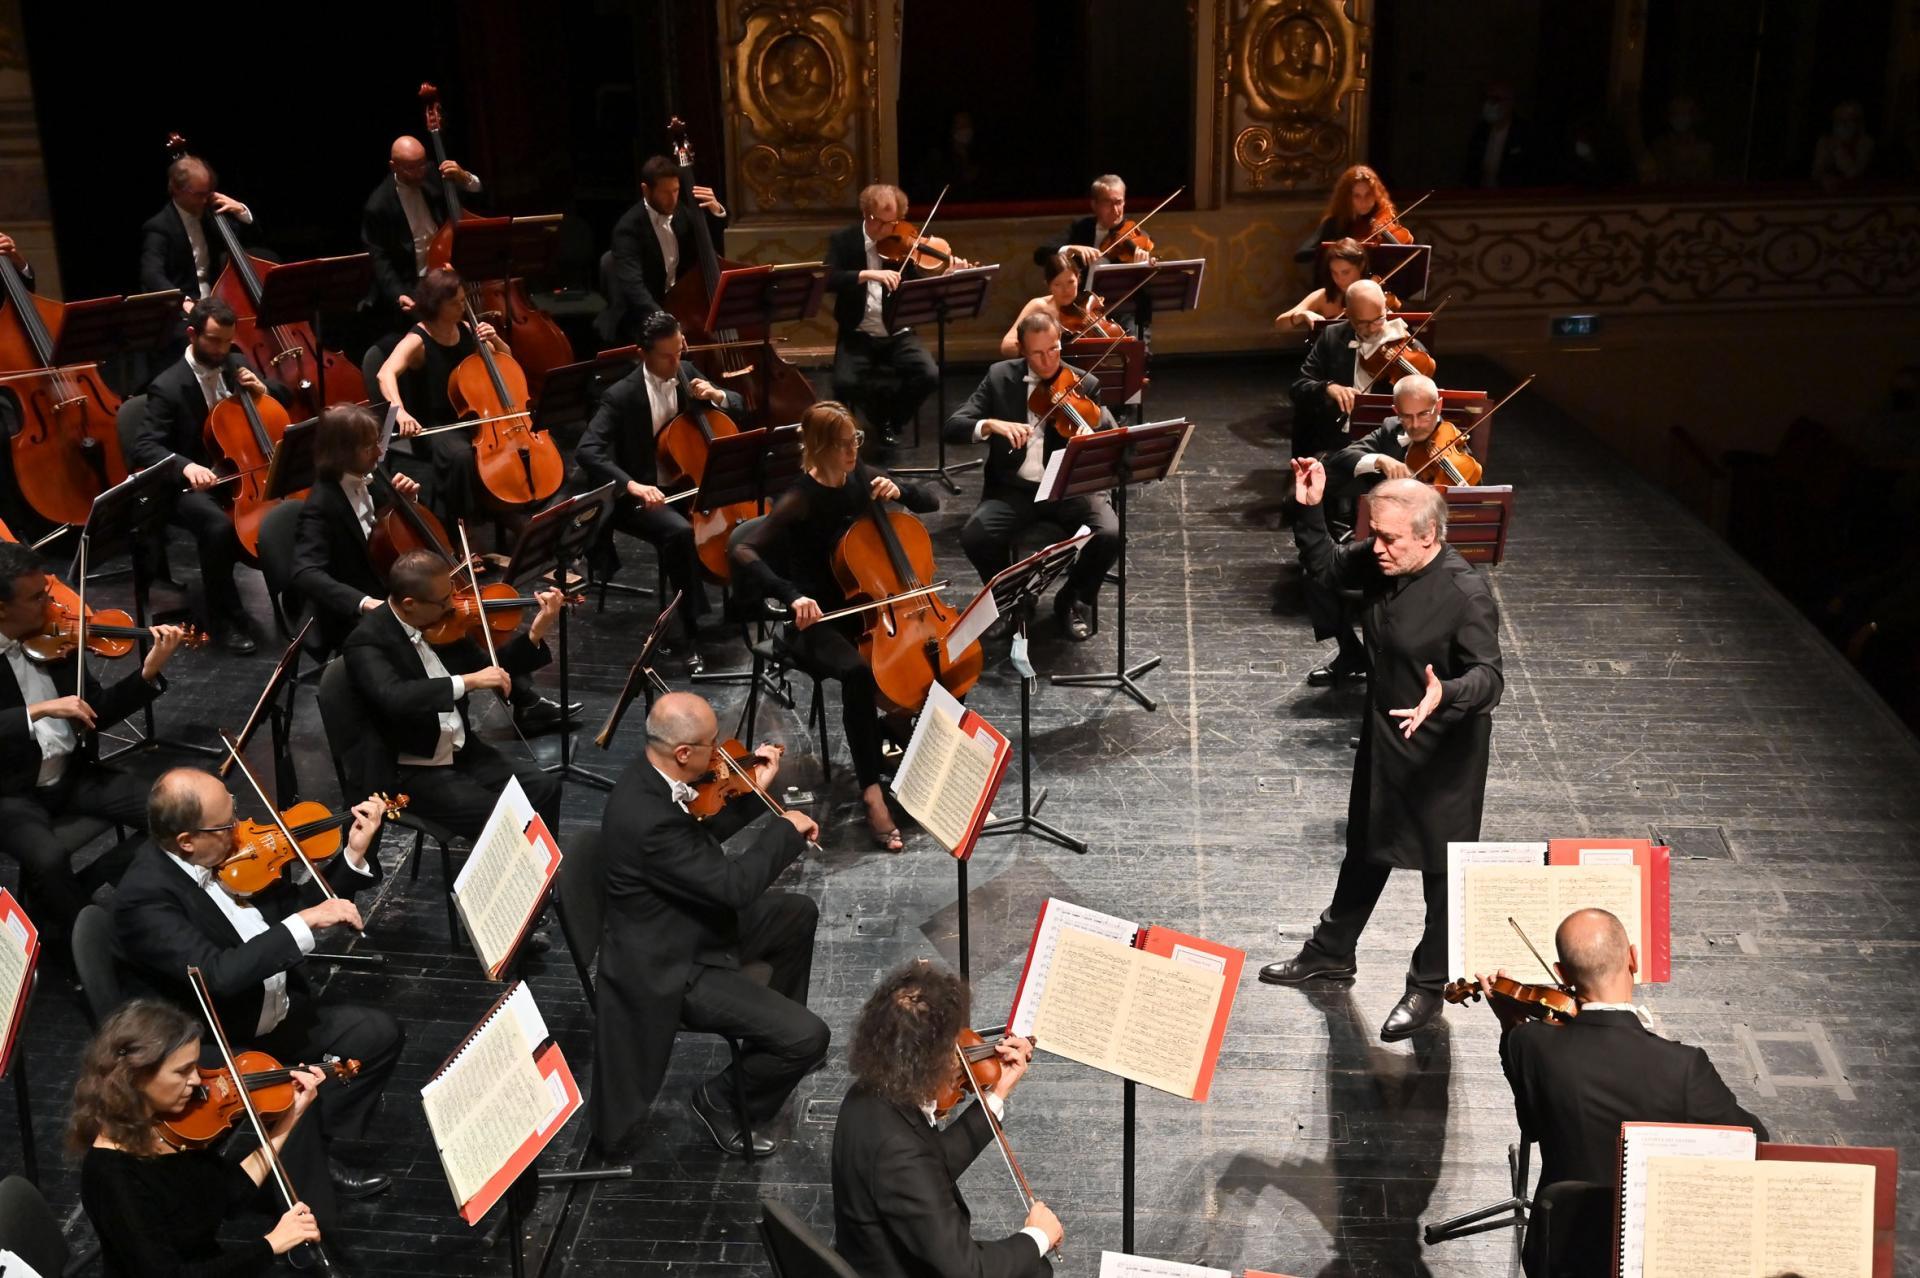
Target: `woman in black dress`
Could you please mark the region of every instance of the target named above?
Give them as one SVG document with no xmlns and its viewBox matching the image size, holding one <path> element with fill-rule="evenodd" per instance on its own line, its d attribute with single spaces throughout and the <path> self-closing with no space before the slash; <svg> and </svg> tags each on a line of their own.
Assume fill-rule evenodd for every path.
<svg viewBox="0 0 1920 1278">
<path fill-rule="evenodd" d="M 831 400 L 808 407 L 801 419 L 804 472 L 732 549 L 732 566 L 743 598 L 775 598 L 793 610 L 783 638 L 807 667 L 841 683 L 844 728 L 875 845 L 886 851 L 899 851 L 904 844 L 880 784 L 881 736 L 874 677 L 857 647 L 862 619 L 857 616 L 821 624 L 820 617 L 846 603 L 831 566 L 835 551 L 848 528 L 878 500 L 898 500 L 915 513 L 936 509 L 937 502 L 917 487 L 904 487 L 858 458 L 863 436 L 847 407 Z"/>
<path fill-rule="evenodd" d="M 216 1278 L 265 1272 L 276 1256 L 321 1237 L 311 1209 L 302 1203 L 285 1212 L 264 1236 L 239 1245 L 221 1243 L 216 1235 L 226 1219 L 253 1202 L 270 1171 L 264 1152 L 256 1149 L 236 1164 L 212 1149 L 177 1151 L 158 1136 L 157 1120 L 184 1111 L 199 1083 L 201 1026 L 173 1004 L 138 999 L 112 1014 L 87 1047 L 75 1087 L 69 1146 L 82 1156 L 80 1197 L 101 1244 L 109 1278 Z M 277 1151 L 314 1099 L 323 1075 L 315 1070 L 294 1073 L 295 1101 L 285 1113 L 265 1120 Z"/>
</svg>

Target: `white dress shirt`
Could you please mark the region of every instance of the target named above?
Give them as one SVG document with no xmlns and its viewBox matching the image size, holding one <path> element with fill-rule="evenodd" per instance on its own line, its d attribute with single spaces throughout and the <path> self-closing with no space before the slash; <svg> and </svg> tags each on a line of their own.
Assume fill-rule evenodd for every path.
<svg viewBox="0 0 1920 1278">
<path fill-rule="evenodd" d="M 199 385 L 209 409 L 231 396 L 232 391 L 225 380 L 221 366 L 207 366 L 200 363 L 195 356 L 193 345 L 189 343 L 184 357 Z"/>
<path fill-rule="evenodd" d="M 440 222 L 434 215 L 426 199 L 422 186 L 401 182 L 396 175 L 394 180 L 400 203 L 409 225 L 413 241 L 417 273 L 424 274 L 427 268 L 427 248 L 440 228 Z M 469 174 L 462 187 L 470 195 L 482 187 L 477 175 Z"/>
<path fill-rule="evenodd" d="M 210 255 L 200 216 L 190 213 L 176 203 L 174 207 L 183 224 L 190 246 L 196 277 L 197 297 L 207 297 L 213 281 L 209 279 Z M 251 225 L 254 220 L 249 209 L 243 205 L 229 214 L 245 225 Z"/>
<path fill-rule="evenodd" d="M 643 367 L 643 376 L 651 411 L 651 423 L 653 432 L 656 437 L 678 414 L 678 376 L 662 379 Z"/>
<path fill-rule="evenodd" d="M 10 666 L 20 690 L 23 702 L 21 713 L 28 716 L 30 730 L 41 752 L 41 761 L 35 785 L 43 787 L 55 784 L 62 776 L 69 758 L 77 747 L 77 733 L 70 721 L 50 716 L 33 721 L 29 707 L 39 702 L 57 699 L 59 694 L 50 675 L 27 656 L 19 641 L 0 636 L 0 651 Z"/>
<path fill-rule="evenodd" d="M 1351 386 L 1358 391 L 1370 391 L 1377 379 L 1363 367 L 1364 362 L 1387 345 L 1397 343 L 1408 337 L 1408 330 L 1404 321 L 1396 318 L 1387 320 L 1375 335 L 1365 340 L 1356 339 L 1348 345 L 1356 351 Z"/>
<path fill-rule="evenodd" d="M 673 778 L 655 766 L 654 770 L 669 787 L 673 799 L 684 811 L 688 811 L 688 805 L 697 795 L 697 789 L 690 784 Z"/>
<path fill-rule="evenodd" d="M 375 506 L 369 486 L 369 477 L 351 474 L 342 474 L 339 480 L 340 486 L 352 506 L 363 535 L 370 538 L 375 522 Z M 363 611 L 369 611 L 369 603 L 377 605 L 380 601 L 370 596 L 363 596 L 361 607 Z"/>
<path fill-rule="evenodd" d="M 1042 1257 L 1046 1256 L 1051 1248 L 1045 1232 L 1036 1226 L 1028 1226 L 1019 1231 L 1034 1241 Z M 1005 1101 L 995 1092 L 986 1089 L 982 1094 L 996 1121 L 1004 1121 Z M 930 1126 L 937 1126 L 938 1120 L 935 1106 L 930 1103 L 921 1105 L 921 1111 Z"/>
<path fill-rule="evenodd" d="M 643 202 L 661 251 L 664 265 L 664 288 L 670 290 L 676 282 L 680 265 L 678 240 L 673 229 L 670 216 L 661 214 L 651 203 Z"/>
<path fill-rule="evenodd" d="M 882 313 L 884 291 L 881 283 L 869 281 L 866 285 L 866 297 L 864 314 L 857 328 L 858 332 L 881 338 L 888 336 Z M 863 222 L 862 234 L 868 270 L 882 270 L 883 265 L 877 252 L 876 243 L 865 231 Z"/>
<path fill-rule="evenodd" d="M 167 852 L 167 859 L 185 874 L 213 901 L 236 931 L 242 944 L 268 931 L 271 926 L 257 908 L 237 900 L 217 881 L 212 868 L 198 865 Z M 290 1005 L 285 971 L 265 979 L 260 1019 L 254 1033 L 266 1034 L 278 1026 L 287 1015 Z M 281 924 L 294 939 L 302 955 L 311 954 L 315 945 L 313 931 L 296 913 L 282 920 Z"/>
<path fill-rule="evenodd" d="M 405 754 L 396 755 L 398 763 L 416 766 L 447 766 L 452 763 L 455 752 L 464 746 L 465 736 L 464 723 L 456 708 L 438 713 L 440 735 L 434 754 L 430 757 Z M 450 673 L 422 632 L 401 620 L 396 613 L 396 619 L 421 658 L 426 674 L 429 678 L 448 678 L 451 682 L 453 699 L 457 701 L 465 697 L 467 689 L 462 676 Z"/>
</svg>

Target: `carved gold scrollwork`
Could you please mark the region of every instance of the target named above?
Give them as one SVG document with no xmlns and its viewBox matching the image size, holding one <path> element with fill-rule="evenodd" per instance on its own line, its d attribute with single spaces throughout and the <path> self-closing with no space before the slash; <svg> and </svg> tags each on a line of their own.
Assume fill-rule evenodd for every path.
<svg viewBox="0 0 1920 1278">
<path fill-rule="evenodd" d="M 1231 21 L 1223 44 L 1233 50 L 1228 110 L 1233 118 L 1231 155 L 1249 189 L 1316 185 L 1331 178 L 1346 161 L 1358 125 L 1351 97 L 1364 87 L 1363 63 L 1368 27 L 1348 17 L 1342 0 L 1248 0 L 1243 13 Z"/>
<path fill-rule="evenodd" d="M 798 0 L 748 0 L 735 8 L 734 63 L 742 121 L 737 121 L 738 165 L 755 209 L 834 207 L 849 203 L 857 164 L 847 138 L 859 113 L 853 100 L 857 86 L 870 78 L 848 8 L 859 7 Z"/>
</svg>

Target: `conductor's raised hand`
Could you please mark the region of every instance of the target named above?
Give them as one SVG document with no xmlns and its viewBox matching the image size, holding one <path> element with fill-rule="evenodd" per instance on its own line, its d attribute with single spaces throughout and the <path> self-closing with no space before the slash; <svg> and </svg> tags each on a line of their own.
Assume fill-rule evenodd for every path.
<svg viewBox="0 0 1920 1278">
<path fill-rule="evenodd" d="M 1001 1069 L 1001 1074 L 993 1089 L 1004 1101 L 1022 1079 L 1030 1066 L 1034 1046 L 1031 1039 L 1009 1034 L 994 1045 Z"/>
<path fill-rule="evenodd" d="M 1409 739 L 1439 705 L 1442 697 L 1442 686 L 1431 665 L 1426 665 L 1425 670 L 1425 691 L 1419 703 L 1414 707 L 1390 710 L 1390 715 L 1402 720 L 1402 739 Z"/>
<path fill-rule="evenodd" d="M 897 500 L 901 495 L 901 489 L 895 481 L 886 475 L 875 475 L 871 481 L 870 490 L 873 500 Z"/>
<path fill-rule="evenodd" d="M 805 630 L 820 620 L 823 614 L 819 604 L 810 597 L 802 596 L 792 601 L 791 606 L 793 617 L 793 623 L 798 630 Z"/>
<path fill-rule="evenodd" d="M 810 844 L 817 842 L 819 831 L 817 823 L 805 813 L 790 809 L 781 814 L 781 819 L 786 821 Z"/>
<path fill-rule="evenodd" d="M 1294 495 L 1297 504 L 1303 507 L 1319 506 L 1324 499 L 1326 484 L 1326 471 L 1321 462 L 1314 458 L 1294 458 L 1291 463 L 1294 479 Z"/>
</svg>

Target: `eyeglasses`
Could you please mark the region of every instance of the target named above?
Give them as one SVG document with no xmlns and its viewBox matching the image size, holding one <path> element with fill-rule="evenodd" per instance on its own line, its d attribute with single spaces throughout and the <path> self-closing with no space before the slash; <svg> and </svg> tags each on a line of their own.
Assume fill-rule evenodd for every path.
<svg viewBox="0 0 1920 1278">
<path fill-rule="evenodd" d="M 850 448 L 857 449 L 863 446 L 866 436 L 863 430 L 855 429 L 850 437 L 844 438 L 837 442 L 837 446 L 841 448 Z"/>
<path fill-rule="evenodd" d="M 193 827 L 191 833 L 222 833 L 229 832 L 237 828 L 238 821 L 234 820 L 220 825 Z"/>
</svg>

